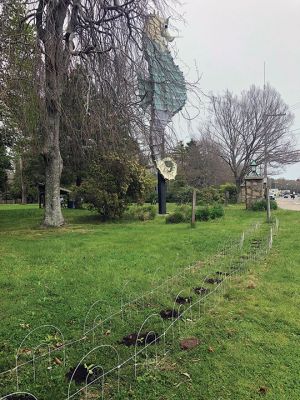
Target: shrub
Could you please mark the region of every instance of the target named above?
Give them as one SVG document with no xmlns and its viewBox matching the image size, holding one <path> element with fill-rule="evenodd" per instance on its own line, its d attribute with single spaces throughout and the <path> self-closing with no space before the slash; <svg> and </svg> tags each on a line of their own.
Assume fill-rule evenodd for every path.
<svg viewBox="0 0 300 400">
<path fill-rule="evenodd" d="M 227 201 L 231 204 L 233 204 L 237 203 L 238 197 L 238 192 L 237 187 L 235 184 L 231 183 L 225 183 L 225 184 L 220 186 L 220 190 L 224 197 L 227 197 Z"/>
<path fill-rule="evenodd" d="M 210 204 L 218 202 L 219 203 L 223 203 L 224 201 L 224 197 L 220 190 L 212 186 L 210 186 L 201 189 L 197 191 L 197 204 L 199 205 L 203 205 Z"/>
<path fill-rule="evenodd" d="M 216 203 L 212 208 L 206 207 L 200 207 L 196 209 L 195 213 L 196 221 L 207 221 L 210 219 L 215 219 L 224 216 L 224 210 L 222 206 Z M 190 222 L 192 214 L 192 207 L 188 205 L 183 205 L 176 208 L 174 213 L 171 214 L 166 217 L 166 222 L 171 223 Z"/>
<path fill-rule="evenodd" d="M 208 221 L 210 218 L 210 211 L 208 207 L 204 207 L 206 208 L 197 208 L 195 213 L 196 221 Z"/>
<path fill-rule="evenodd" d="M 156 191 L 153 191 L 149 193 L 146 198 L 146 202 L 152 204 L 157 204 L 158 200 L 158 195 Z"/>
<path fill-rule="evenodd" d="M 166 223 L 169 224 L 175 224 L 179 223 L 186 222 L 186 218 L 184 214 L 185 213 L 183 213 L 179 211 L 175 211 L 175 212 L 170 214 L 166 216 Z"/>
<path fill-rule="evenodd" d="M 192 198 L 192 193 L 193 189 L 188 185 L 185 179 L 182 175 L 179 174 L 174 181 L 170 181 L 168 184 L 167 197 L 167 202 L 173 203 L 180 204 L 190 203 Z"/>
<path fill-rule="evenodd" d="M 155 206 L 143 205 L 136 205 L 129 207 L 129 208 L 124 214 L 124 218 L 132 220 L 137 220 L 144 221 L 151 220 L 155 219 L 155 218 L 157 214 L 157 210 Z"/>
<path fill-rule="evenodd" d="M 251 210 L 256 211 L 266 211 L 267 209 L 267 203 L 266 199 L 261 199 L 263 200 L 259 200 L 253 203 L 251 207 Z M 271 200 L 270 202 L 270 206 L 272 210 L 277 210 L 278 206 L 276 202 L 277 201 Z"/>
<path fill-rule="evenodd" d="M 220 218 L 224 216 L 224 211 L 223 207 L 219 204 L 215 204 L 210 210 L 210 218 L 213 219 Z"/>
<path fill-rule="evenodd" d="M 174 190 L 170 188 L 167 193 L 167 202 L 169 202 L 179 204 L 191 203 L 193 189 L 189 186 L 184 186 L 182 187 L 176 188 L 176 190 Z"/>
<path fill-rule="evenodd" d="M 276 201 L 275 200 L 271 200 L 270 202 L 270 206 L 272 210 L 277 210 L 278 209 L 278 205 Z"/>
<path fill-rule="evenodd" d="M 185 221 L 188 222 L 191 220 L 192 214 L 192 207 L 190 205 L 186 204 L 182 204 L 181 206 L 176 207 L 175 212 L 179 212 L 183 214 L 185 217 Z"/>
<path fill-rule="evenodd" d="M 135 159 L 126 158 L 122 158 L 112 154 L 105 156 L 99 156 L 91 166 L 87 178 L 78 189 L 78 194 L 83 197 L 84 202 L 89 203 L 89 208 L 97 210 L 103 220 L 118 218 L 122 216 L 127 206 L 131 202 L 143 202 L 148 189 L 150 180 L 149 175 L 144 167 L 139 164 Z"/>
</svg>

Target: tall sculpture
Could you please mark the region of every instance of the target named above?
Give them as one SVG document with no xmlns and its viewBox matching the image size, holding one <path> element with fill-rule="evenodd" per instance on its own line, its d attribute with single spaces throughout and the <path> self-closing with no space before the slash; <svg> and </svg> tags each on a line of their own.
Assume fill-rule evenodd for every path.
<svg viewBox="0 0 300 400">
<path fill-rule="evenodd" d="M 152 160 L 158 171 L 158 184 L 159 214 L 166 214 L 166 180 L 175 179 L 177 172 L 177 167 L 175 162 L 170 158 L 165 158 L 165 129 L 167 124 L 171 122 L 173 116 L 179 112 L 185 105 L 187 98 L 185 80 L 183 74 L 175 63 L 171 54 L 168 48 L 168 43 L 175 39 L 168 33 L 168 27 L 169 19 L 164 19 L 156 14 L 150 14 L 147 19 L 144 29 L 144 51 L 146 60 L 148 64 L 148 77 L 139 77 L 139 88 L 141 99 L 141 105 L 145 111 L 150 109 L 150 132 L 149 143 Z"/>
</svg>

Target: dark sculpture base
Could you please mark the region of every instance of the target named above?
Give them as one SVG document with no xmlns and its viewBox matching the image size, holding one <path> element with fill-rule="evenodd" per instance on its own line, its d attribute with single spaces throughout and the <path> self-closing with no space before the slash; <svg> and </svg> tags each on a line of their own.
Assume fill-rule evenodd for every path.
<svg viewBox="0 0 300 400">
<path fill-rule="evenodd" d="M 158 196 L 159 210 L 159 214 L 162 215 L 166 214 L 166 194 L 167 186 L 166 181 L 162 175 L 158 171 Z"/>
</svg>

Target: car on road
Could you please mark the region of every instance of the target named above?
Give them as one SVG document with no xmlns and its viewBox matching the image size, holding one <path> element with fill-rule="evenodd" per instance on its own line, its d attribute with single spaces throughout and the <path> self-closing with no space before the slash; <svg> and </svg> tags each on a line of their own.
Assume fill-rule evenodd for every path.
<svg viewBox="0 0 300 400">
<path fill-rule="evenodd" d="M 288 198 L 290 197 L 286 194 L 285 193 L 284 198 Z"/>
</svg>

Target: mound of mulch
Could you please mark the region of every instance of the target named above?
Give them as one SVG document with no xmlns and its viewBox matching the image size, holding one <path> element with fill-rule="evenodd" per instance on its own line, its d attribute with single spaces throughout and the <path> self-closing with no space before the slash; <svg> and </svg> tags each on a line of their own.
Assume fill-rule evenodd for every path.
<svg viewBox="0 0 300 400">
<path fill-rule="evenodd" d="M 194 337 L 190 338 L 184 339 L 180 341 L 180 346 L 182 350 L 189 350 L 194 348 L 198 346 L 200 343 L 199 339 L 198 339 Z"/>
<path fill-rule="evenodd" d="M 178 296 L 176 299 L 176 303 L 181 304 L 185 304 L 190 303 L 192 302 L 192 298 L 191 296 L 189 297 L 184 297 Z"/>
<path fill-rule="evenodd" d="M 217 270 L 216 275 L 223 276 L 229 276 L 232 274 L 230 272 L 218 271 Z"/>
<path fill-rule="evenodd" d="M 266 395 L 268 391 L 268 388 L 264 386 L 263 386 L 259 388 L 258 393 L 262 395 Z"/>
<path fill-rule="evenodd" d="M 32 395 L 28 394 L 14 394 L 7 396 L 6 399 L 9 400 L 34 400 L 34 397 Z"/>
<path fill-rule="evenodd" d="M 154 344 L 158 343 L 160 339 L 158 333 L 151 331 L 150 332 L 140 333 L 138 336 L 138 333 L 133 333 L 123 337 L 123 338 L 119 343 L 119 344 L 123 344 L 126 346 L 133 346 L 137 345 L 138 346 L 142 346 L 146 344 Z"/>
<path fill-rule="evenodd" d="M 101 377 L 102 373 L 101 369 L 94 368 L 90 374 L 90 372 L 85 365 L 81 364 L 80 364 L 77 369 L 77 366 L 70 368 L 69 372 L 67 372 L 66 377 L 70 382 L 71 378 L 76 384 L 87 383 L 85 382 L 89 383 Z M 76 370 L 75 375 L 74 373 L 73 380 L 72 376 L 75 370 Z"/>
<path fill-rule="evenodd" d="M 216 278 L 206 278 L 205 281 L 206 283 L 213 284 L 218 284 L 222 282 L 223 280 L 224 279 Z"/>
<path fill-rule="evenodd" d="M 177 310 L 171 309 L 165 309 L 167 310 L 163 310 L 160 312 L 160 316 L 164 319 L 175 319 L 180 317 L 181 315 Z"/>
<path fill-rule="evenodd" d="M 208 293 L 209 291 L 209 289 L 208 288 L 200 287 L 196 287 L 195 289 L 194 287 L 194 292 L 199 295 L 204 295 Z"/>
</svg>

